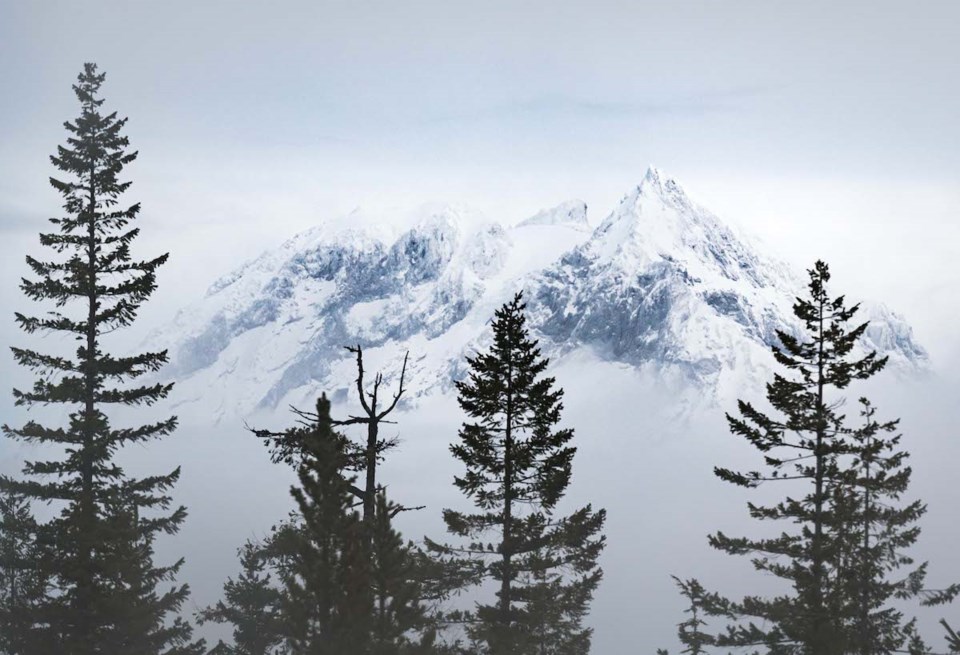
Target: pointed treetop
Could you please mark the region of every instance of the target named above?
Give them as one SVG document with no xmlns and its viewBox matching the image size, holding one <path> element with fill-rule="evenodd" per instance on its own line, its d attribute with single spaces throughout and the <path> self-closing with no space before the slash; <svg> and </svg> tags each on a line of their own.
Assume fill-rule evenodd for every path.
<svg viewBox="0 0 960 655">
<path fill-rule="evenodd" d="M 643 196 L 658 195 L 664 197 L 669 197 L 675 199 L 686 198 L 686 193 L 677 181 L 673 178 L 663 173 L 662 170 L 650 164 L 641 182 L 637 186 L 635 192 L 637 196 Z"/>
<path fill-rule="evenodd" d="M 103 99 L 97 99 L 96 95 L 99 91 L 100 87 L 105 79 L 105 73 L 98 73 L 98 66 L 94 63 L 88 62 L 84 64 L 84 69 L 78 76 L 78 80 L 77 84 L 73 85 L 73 89 L 82 104 L 98 107 L 103 103 Z"/>
</svg>

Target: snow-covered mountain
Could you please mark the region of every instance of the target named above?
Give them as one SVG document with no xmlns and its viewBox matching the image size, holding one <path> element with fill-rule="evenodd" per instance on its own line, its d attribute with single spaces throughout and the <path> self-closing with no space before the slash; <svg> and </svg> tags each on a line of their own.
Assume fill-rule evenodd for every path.
<svg viewBox="0 0 960 655">
<path fill-rule="evenodd" d="M 355 375 L 344 345 L 359 343 L 395 375 L 405 351 L 411 352 L 411 397 L 448 390 L 463 371 L 463 356 L 483 343 L 486 324 L 496 308 L 520 289 L 525 293 L 532 325 L 542 338 L 545 351 L 556 357 L 580 356 L 599 363 L 638 368 L 701 397 L 724 398 L 768 378 L 776 330 L 798 331 L 790 306 L 803 291 L 805 275 L 764 254 L 711 213 L 692 201 L 677 182 L 652 168 L 595 230 L 589 223 L 585 203 L 573 200 L 540 212 L 514 226 L 505 226 L 454 206 L 425 207 L 408 218 L 405 232 L 352 214 L 338 225 L 326 225 L 304 232 L 215 282 L 202 300 L 180 312 L 171 325 L 154 335 L 169 347 L 173 364 L 163 374 L 177 376 L 179 403 L 201 400 L 219 414 L 246 415 L 257 409 L 306 403 L 321 390 L 343 397 Z M 902 318 L 881 305 L 864 303 L 864 316 L 872 321 L 863 347 L 881 350 L 901 372 L 924 368 L 927 356 Z"/>
</svg>

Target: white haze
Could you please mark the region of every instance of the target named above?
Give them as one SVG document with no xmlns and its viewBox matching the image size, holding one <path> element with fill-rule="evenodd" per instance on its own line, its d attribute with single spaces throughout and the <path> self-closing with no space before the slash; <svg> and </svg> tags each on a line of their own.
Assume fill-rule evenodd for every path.
<svg viewBox="0 0 960 655">
<path fill-rule="evenodd" d="M 653 380 L 623 366 L 585 361 L 583 353 L 551 370 L 566 391 L 564 423 L 575 428 L 577 450 L 571 487 L 563 506 L 567 509 L 589 502 L 608 511 L 607 548 L 600 560 L 606 574 L 595 600 L 589 621 L 596 631 L 593 652 L 603 655 L 653 653 L 658 646 L 678 650 L 674 631 L 684 606 L 669 576 L 696 577 L 709 588 L 733 595 L 778 589 L 776 584 L 753 571 L 750 562 L 711 550 L 706 535 L 721 529 L 728 534 L 758 535 L 767 529 L 746 518 L 746 501 L 777 498 L 785 489 L 771 485 L 753 493 L 735 488 L 713 477 L 713 466 L 757 467 L 760 456 L 740 439 L 727 433 L 723 413 L 734 407 L 717 407 L 695 417 L 677 418 L 667 397 Z M 265 447 L 237 420 L 212 427 L 202 416 L 187 416 L 176 437 L 125 456 L 133 471 L 156 472 L 182 463 L 183 475 L 176 497 L 189 503 L 190 517 L 179 538 L 164 540 L 158 554 L 168 559 L 188 555 L 183 578 L 193 587 L 192 603 L 199 607 L 219 599 L 223 580 L 239 571 L 234 552 L 246 539 L 261 537 L 294 506 L 287 492 L 294 476 L 282 465 L 270 465 Z M 960 580 L 960 562 L 954 555 L 960 534 L 956 513 L 955 463 L 960 453 L 955 427 L 960 421 L 955 382 L 937 376 L 905 383 L 887 379 L 872 383 L 868 392 L 884 416 L 902 416 L 903 445 L 911 451 L 914 480 L 910 495 L 930 504 L 916 556 L 932 560 L 930 582 L 933 587 Z M 434 397 L 412 410 L 397 415 L 398 425 L 387 427 L 387 434 L 400 437 L 399 449 L 390 454 L 380 476 L 395 500 L 411 505 L 427 505 L 425 510 L 401 514 L 397 523 L 407 538 L 445 539 L 440 513 L 443 507 L 469 508 L 451 483 L 460 466 L 448 450 L 462 419 L 451 397 Z M 916 611 L 932 645 L 940 644 L 939 617 L 957 615 L 954 607 Z M 278 429 L 290 425 L 296 417 L 283 410 L 249 419 L 252 426 Z M 846 394 L 852 406 L 865 386 Z M 224 636 L 224 631 L 212 628 L 201 631 L 211 636 Z M 344 415 L 351 406 L 334 407 L 334 415 Z"/>
</svg>

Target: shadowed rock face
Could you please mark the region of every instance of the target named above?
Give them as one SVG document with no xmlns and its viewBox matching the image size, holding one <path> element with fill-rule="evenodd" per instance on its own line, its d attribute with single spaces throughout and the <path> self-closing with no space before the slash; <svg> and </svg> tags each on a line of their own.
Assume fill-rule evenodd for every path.
<svg viewBox="0 0 960 655">
<path fill-rule="evenodd" d="M 710 385 L 722 368 L 738 364 L 732 353 L 724 351 L 739 340 L 750 342 L 757 348 L 768 349 L 777 343 L 776 329 L 796 332 L 786 299 L 792 298 L 799 286 L 796 278 L 776 261 L 765 261 L 714 216 L 691 201 L 677 184 L 651 169 L 641 184 L 631 191 L 585 243 L 564 256 L 539 276 L 536 299 L 539 330 L 558 344 L 591 346 L 605 358 L 636 365 L 650 364 L 677 369 L 699 384 Z"/>
<path fill-rule="evenodd" d="M 456 364 L 481 339 L 493 310 L 518 290 L 525 290 L 532 327 L 544 338 L 544 349 L 556 355 L 587 347 L 600 359 L 676 372 L 698 388 L 713 389 L 724 374 L 750 375 L 777 342 L 776 330 L 800 331 L 790 311 L 794 298 L 804 292 L 804 276 L 758 251 L 709 212 L 693 202 L 676 182 L 652 168 L 596 229 L 590 230 L 583 202 L 569 201 L 509 228 L 493 223 L 466 220 L 462 211 L 448 206 L 419 216 L 411 229 L 391 237 L 376 236 L 361 226 L 304 233 L 216 282 L 201 302 L 180 314 L 158 337 L 170 346 L 176 375 L 189 384 L 220 384 L 226 406 L 241 396 L 263 407 L 277 407 L 294 390 L 310 387 L 335 391 L 331 372 L 346 356 L 343 345 L 361 342 L 365 348 L 420 353 L 413 385 L 416 393 L 447 389 L 461 367 Z M 863 347 L 880 350 L 903 370 L 924 366 L 926 354 L 903 319 L 880 305 L 868 305 L 863 316 L 872 319 Z"/>
<path fill-rule="evenodd" d="M 535 299 L 550 310 L 539 325 L 540 332 L 557 342 L 573 342 L 592 345 L 610 358 L 630 363 L 641 363 L 652 360 L 666 360 L 669 356 L 670 329 L 668 320 L 683 283 L 684 272 L 671 269 L 668 263 L 658 263 L 642 273 L 609 277 L 585 290 L 578 281 L 593 279 L 595 264 L 584 257 L 564 257 L 562 265 L 544 274 L 543 283 Z"/>
<path fill-rule="evenodd" d="M 308 281 L 331 282 L 334 286 L 333 293 L 317 304 L 313 319 L 317 321 L 317 331 L 340 345 L 350 342 L 351 334 L 344 322 L 346 314 L 357 304 L 403 295 L 406 290 L 438 279 L 449 263 L 458 239 L 455 225 L 445 216 L 432 224 L 422 225 L 408 231 L 389 248 L 375 242 L 361 245 L 326 242 L 290 256 L 238 312 L 218 312 L 201 333 L 183 339 L 175 356 L 180 374 L 188 374 L 211 365 L 234 338 L 248 331 L 282 321 L 295 322 L 305 317 L 285 315 L 284 309 L 295 296 L 298 288 Z M 425 317 L 411 314 L 400 321 L 384 324 L 384 331 L 374 344 L 403 339 L 424 329 L 436 331 L 460 319 L 470 307 L 469 299 L 461 297 L 452 298 L 449 289 L 438 288 L 436 303 L 444 308 L 445 320 L 428 322 Z M 211 293 L 222 293 L 242 276 L 230 275 L 228 283 L 216 282 Z M 331 353 L 314 339 L 309 347 L 327 356 Z M 317 358 L 309 357 L 301 363 L 305 365 Z M 302 366 L 291 366 L 293 372 Z"/>
</svg>

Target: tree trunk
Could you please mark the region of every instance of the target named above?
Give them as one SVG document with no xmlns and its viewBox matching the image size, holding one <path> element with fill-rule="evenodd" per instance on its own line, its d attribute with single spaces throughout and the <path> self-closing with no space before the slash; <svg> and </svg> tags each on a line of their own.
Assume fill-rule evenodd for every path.
<svg viewBox="0 0 960 655">
<path fill-rule="evenodd" d="M 96 257 L 96 208 L 95 163 L 90 164 L 88 226 L 88 320 L 86 329 L 85 396 L 84 417 L 81 448 L 82 458 L 80 501 L 80 520 L 78 594 L 80 600 L 82 623 L 79 627 L 80 647 L 83 652 L 90 646 L 93 627 L 90 623 L 89 609 L 93 583 L 91 572 L 92 558 L 92 531 L 95 519 L 95 506 L 93 488 L 93 467 L 92 454 L 96 439 L 94 423 L 95 407 L 97 329 L 96 316 L 98 307 Z"/>
<path fill-rule="evenodd" d="M 512 445 L 513 400 L 512 395 L 512 365 L 508 365 L 508 373 L 505 428 L 504 459 L 504 520 L 502 546 L 502 564 L 503 568 L 501 586 L 500 609 L 501 621 L 505 636 L 510 635 L 511 619 L 511 608 L 512 572 L 511 563 L 513 542 L 512 535 L 512 476 L 513 472 Z M 508 637 L 508 648 L 502 655 L 509 653 L 513 650 L 512 637 Z"/>
<path fill-rule="evenodd" d="M 829 654 L 828 643 L 829 637 L 825 631 L 823 585 L 825 576 L 822 547 L 823 533 L 823 497 L 824 475 L 824 443 L 826 435 L 824 396 L 824 314 L 825 304 L 822 297 L 819 301 L 818 361 L 817 396 L 817 416 L 815 458 L 815 488 L 814 533 L 812 548 L 812 567 L 814 591 L 813 596 L 813 644 L 812 655 L 825 655 Z"/>
</svg>

